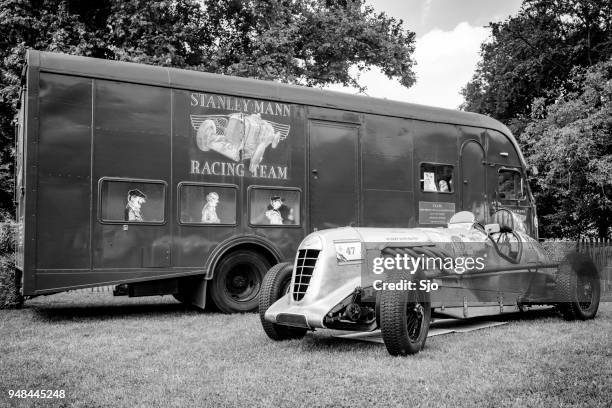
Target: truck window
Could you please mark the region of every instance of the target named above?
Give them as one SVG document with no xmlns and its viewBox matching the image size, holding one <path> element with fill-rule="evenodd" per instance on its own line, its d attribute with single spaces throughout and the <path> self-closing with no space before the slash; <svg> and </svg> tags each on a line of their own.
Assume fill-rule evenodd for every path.
<svg viewBox="0 0 612 408">
<path fill-rule="evenodd" d="M 509 200 L 520 200 L 524 198 L 523 180 L 519 171 L 508 169 L 500 169 L 498 175 L 498 193 L 500 199 Z"/>
<path fill-rule="evenodd" d="M 249 189 L 250 224 L 255 225 L 274 226 L 279 225 L 290 226 L 288 225 L 300 226 L 300 191 L 295 189 L 290 189 L 259 187 L 253 187 Z"/>
<path fill-rule="evenodd" d="M 426 192 L 452 193 L 454 192 L 453 167 L 452 165 L 426 163 L 422 163 L 420 170 L 421 191 Z"/>
<path fill-rule="evenodd" d="M 180 183 L 179 188 L 180 216 L 180 223 L 185 224 L 204 224 L 212 226 L 219 225 L 236 225 L 236 215 L 237 185 L 200 184 Z"/>
<path fill-rule="evenodd" d="M 165 191 L 166 185 L 163 181 L 143 180 L 117 179 L 102 178 L 99 183 L 100 209 L 100 219 L 102 222 L 119 223 L 165 223 Z"/>
</svg>

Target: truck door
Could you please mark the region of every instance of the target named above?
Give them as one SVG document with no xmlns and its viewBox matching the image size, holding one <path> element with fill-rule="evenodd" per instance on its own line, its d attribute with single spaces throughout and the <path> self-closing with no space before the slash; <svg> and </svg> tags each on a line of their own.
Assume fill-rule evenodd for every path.
<svg viewBox="0 0 612 408">
<path fill-rule="evenodd" d="M 460 180 L 461 188 L 461 209 L 465 211 L 470 211 L 474 213 L 478 221 L 484 224 L 486 220 L 486 216 L 485 169 L 484 159 L 485 155 L 483 148 L 478 141 L 470 140 L 462 144 L 461 153 L 461 176 Z"/>
<path fill-rule="evenodd" d="M 511 211 L 516 225 L 514 226 L 516 230 L 535 236 L 532 220 L 533 216 L 527 186 L 526 180 L 518 154 L 506 136 L 496 131 L 487 131 L 488 142 L 487 153 L 487 170 L 487 187 L 489 194 L 490 213 L 495 219 L 495 212 L 505 209 Z"/>
<path fill-rule="evenodd" d="M 526 180 L 520 168 L 507 166 L 497 166 L 490 170 L 494 179 L 496 182 L 494 197 L 492 204 L 492 213 L 504 210 L 508 210 L 512 213 L 513 223 L 513 228 L 518 231 L 527 233 L 531 235 L 535 235 L 531 227 L 531 207 L 527 191 Z"/>
<path fill-rule="evenodd" d="M 359 129 L 358 125 L 317 120 L 310 120 L 309 125 L 309 167 L 308 172 L 310 231 L 352 225 L 357 225 L 358 219 L 358 151 Z"/>
<path fill-rule="evenodd" d="M 96 221 L 93 228 L 94 249 L 93 254 L 93 265 L 95 269 L 109 268 L 118 269 L 161 268 L 170 266 L 171 226 L 174 218 L 170 198 L 171 190 L 169 186 L 171 162 L 170 91 L 164 88 L 97 80 L 95 84 L 95 99 L 93 142 L 93 201 Z"/>
</svg>

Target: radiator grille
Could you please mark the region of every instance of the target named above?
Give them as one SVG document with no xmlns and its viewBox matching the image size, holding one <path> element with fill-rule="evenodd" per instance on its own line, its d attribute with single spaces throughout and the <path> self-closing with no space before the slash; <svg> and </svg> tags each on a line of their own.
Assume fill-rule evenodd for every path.
<svg viewBox="0 0 612 408">
<path fill-rule="evenodd" d="M 308 288 L 318 257 L 320 250 L 307 249 L 309 250 L 299 250 L 298 253 L 293 290 L 293 297 L 295 301 L 301 300 L 304 296 Z"/>
</svg>

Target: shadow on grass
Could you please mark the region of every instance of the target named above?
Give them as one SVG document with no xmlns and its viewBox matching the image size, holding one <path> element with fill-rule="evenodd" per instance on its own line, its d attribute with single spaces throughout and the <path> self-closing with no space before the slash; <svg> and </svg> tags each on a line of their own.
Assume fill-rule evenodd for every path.
<svg viewBox="0 0 612 408">
<path fill-rule="evenodd" d="M 370 351 L 379 349 L 383 344 L 376 343 L 336 337 L 329 333 L 322 332 L 321 334 L 310 334 L 305 337 L 301 345 L 303 351 L 312 352 L 326 352 L 340 353 L 344 352 L 349 353 Z"/>
<path fill-rule="evenodd" d="M 82 303 L 81 302 L 68 305 L 63 302 L 60 304 L 50 304 L 46 303 L 29 305 L 26 303 L 26 309 L 30 309 L 36 317 L 44 321 L 58 321 L 79 319 L 94 320 L 120 318 L 164 317 L 198 315 L 222 315 L 221 313 L 211 310 L 202 310 L 192 306 L 176 302 L 145 303 L 129 302 L 122 302 L 100 304 L 100 302 Z"/>
<path fill-rule="evenodd" d="M 343 352 L 352 353 L 358 351 L 376 350 L 381 348 L 382 343 L 377 343 L 366 341 L 347 338 L 336 337 L 333 335 L 352 333 L 347 331 L 328 331 L 324 330 L 316 333 L 307 335 L 302 344 L 302 350 L 310 352 L 327 352 L 332 348 L 334 353 L 339 352 Z M 535 321 L 552 318 L 557 318 L 562 321 L 561 316 L 554 307 L 543 309 L 529 310 L 522 312 L 514 312 L 501 315 L 495 315 L 481 316 L 465 319 L 447 319 L 435 321 L 435 328 L 450 329 L 460 326 L 475 324 L 481 322 L 493 322 Z M 462 335 L 455 332 L 448 335 Z M 428 340 L 431 349 L 431 340 Z"/>
<path fill-rule="evenodd" d="M 182 305 L 174 305 L 166 304 L 164 305 L 133 305 L 101 306 L 85 306 L 63 307 L 53 307 L 49 308 L 43 307 L 34 307 L 33 310 L 39 319 L 56 321 L 61 320 L 71 320 L 77 318 L 81 319 L 85 318 L 94 319 L 119 317 L 134 316 L 156 316 L 172 314 L 198 313 L 195 311 L 191 311 Z"/>
</svg>

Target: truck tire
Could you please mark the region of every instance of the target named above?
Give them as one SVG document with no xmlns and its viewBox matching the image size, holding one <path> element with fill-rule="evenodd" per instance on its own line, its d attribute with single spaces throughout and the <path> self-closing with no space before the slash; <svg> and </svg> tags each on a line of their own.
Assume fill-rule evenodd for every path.
<svg viewBox="0 0 612 408">
<path fill-rule="evenodd" d="M 270 267 L 269 261 L 263 256 L 253 251 L 247 250 L 238 250 L 228 254 L 221 259 L 216 267 L 210 287 L 210 296 L 216 307 L 223 313 L 237 313 L 252 312 L 256 310 L 258 305 L 258 297 L 265 274 Z"/>
<path fill-rule="evenodd" d="M 431 312 L 429 294 L 419 290 L 380 290 L 378 295 L 380 326 L 382 337 L 389 354 L 403 356 L 418 353 L 425 345 L 430 324 Z M 417 282 L 416 276 L 406 271 L 397 271 L 390 274 L 386 282 L 395 283 L 412 281 Z"/>
<path fill-rule="evenodd" d="M 264 317 L 266 312 L 270 306 L 287 293 L 289 292 L 292 273 L 292 264 L 288 263 L 281 263 L 272 267 L 265 276 L 259 298 L 259 313 L 262 326 L 268 337 L 273 340 L 278 341 L 293 339 L 302 339 L 305 335 L 308 329 L 280 325 L 266 321 Z"/>
<path fill-rule="evenodd" d="M 598 309 L 600 298 L 600 280 L 596 267 L 591 259 L 583 254 L 575 253 L 570 253 L 563 261 L 560 265 L 557 276 L 556 294 L 557 306 L 562 315 L 565 320 L 585 320 L 594 318 Z"/>
</svg>

